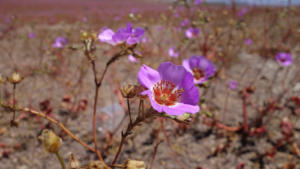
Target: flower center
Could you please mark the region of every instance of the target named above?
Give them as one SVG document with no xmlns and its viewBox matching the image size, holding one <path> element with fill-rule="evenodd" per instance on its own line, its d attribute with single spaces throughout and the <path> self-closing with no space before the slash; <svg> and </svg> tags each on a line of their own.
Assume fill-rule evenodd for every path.
<svg viewBox="0 0 300 169">
<path fill-rule="evenodd" d="M 281 62 L 285 62 L 286 60 L 286 58 L 281 58 L 279 59 Z"/>
<path fill-rule="evenodd" d="M 199 80 L 203 78 L 204 76 L 205 78 L 205 75 L 203 71 L 203 70 L 195 68 L 193 70 L 192 68 L 194 78 L 197 80 Z"/>
<path fill-rule="evenodd" d="M 178 102 L 179 102 L 183 89 L 177 89 L 177 86 L 173 83 L 165 80 L 161 80 L 161 81 L 156 83 L 153 88 L 154 99 L 158 104 L 163 105 L 170 106 L 174 105 Z"/>
</svg>

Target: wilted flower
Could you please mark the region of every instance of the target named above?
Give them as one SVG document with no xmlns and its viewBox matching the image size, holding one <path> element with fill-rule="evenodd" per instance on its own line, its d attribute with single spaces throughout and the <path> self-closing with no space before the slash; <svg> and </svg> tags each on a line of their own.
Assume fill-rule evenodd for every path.
<svg viewBox="0 0 300 169">
<path fill-rule="evenodd" d="M 35 38 L 35 33 L 34 32 L 30 32 L 28 35 L 28 36 L 30 39 Z"/>
<path fill-rule="evenodd" d="M 249 38 L 245 40 L 245 44 L 247 45 L 251 45 L 252 44 L 252 40 Z"/>
<path fill-rule="evenodd" d="M 41 136 L 39 137 L 42 141 L 45 149 L 47 152 L 54 153 L 58 152 L 59 149 L 61 144 L 61 140 L 52 130 L 44 129 L 42 132 Z"/>
<path fill-rule="evenodd" d="M 136 87 L 135 85 L 127 84 L 128 85 L 123 85 L 120 90 L 123 97 L 126 98 L 133 98 L 136 94 Z"/>
<path fill-rule="evenodd" d="M 79 169 L 81 165 L 80 164 L 79 160 L 75 157 L 73 153 L 72 152 L 69 158 L 68 169 Z"/>
<path fill-rule="evenodd" d="M 238 84 L 238 82 L 233 80 L 230 80 L 228 84 L 229 88 L 232 88 L 230 89 L 235 90 L 237 88 Z"/>
<path fill-rule="evenodd" d="M 185 33 L 187 38 L 192 39 L 190 38 L 195 38 L 199 33 L 199 29 L 197 28 L 191 27 L 187 29 Z"/>
<path fill-rule="evenodd" d="M 126 28 L 122 27 L 116 32 L 115 32 L 110 29 L 105 29 L 98 35 L 98 39 L 103 42 L 110 43 L 108 44 L 114 45 L 121 44 L 126 42 L 127 45 L 132 45 L 140 42 L 142 39 L 145 32 L 146 31 L 142 28 L 132 28 L 131 24 L 129 23 L 128 23 Z"/>
<path fill-rule="evenodd" d="M 214 65 L 211 61 L 207 59 L 203 56 L 193 56 L 188 59 L 186 59 L 183 61 L 183 65 L 186 70 L 192 73 L 192 74 L 194 78 L 194 83 L 197 84 L 201 84 L 205 82 L 209 78 L 215 74 L 216 69 Z"/>
<path fill-rule="evenodd" d="M 181 26 L 184 27 L 189 25 L 190 23 L 189 19 L 185 18 L 187 19 L 185 19 L 181 22 Z"/>
<path fill-rule="evenodd" d="M 290 66 L 288 65 L 292 64 L 292 58 L 290 53 L 287 53 L 281 52 L 277 54 L 276 57 L 276 61 L 281 64 L 281 65 L 285 67 L 286 66 Z"/>
<path fill-rule="evenodd" d="M 67 43 L 67 39 L 64 37 L 57 37 L 52 45 L 53 48 L 63 48 L 65 44 L 66 46 Z"/>
<path fill-rule="evenodd" d="M 176 49 L 174 47 L 170 47 L 168 51 L 169 56 L 175 58 L 177 58 L 179 56 L 179 52 L 174 50 Z"/>
<path fill-rule="evenodd" d="M 194 5 L 198 5 L 202 3 L 202 0 L 194 0 Z"/>
<path fill-rule="evenodd" d="M 14 72 L 13 74 L 12 72 L 12 76 L 7 78 L 7 81 L 12 84 L 16 84 L 20 83 L 23 79 L 23 77 L 18 73 Z"/>
<path fill-rule="evenodd" d="M 148 89 L 142 92 L 143 95 L 148 95 L 151 102 L 152 107 L 159 112 L 164 112 L 170 115 L 180 115 L 186 113 L 195 113 L 199 111 L 199 105 L 198 107 L 199 97 L 199 91 L 193 83 L 193 78 L 191 74 L 184 69 L 184 67 L 176 65 L 170 62 L 162 62 L 157 71 L 145 65 L 142 66 L 138 74 L 138 79 L 141 84 Z"/>
</svg>

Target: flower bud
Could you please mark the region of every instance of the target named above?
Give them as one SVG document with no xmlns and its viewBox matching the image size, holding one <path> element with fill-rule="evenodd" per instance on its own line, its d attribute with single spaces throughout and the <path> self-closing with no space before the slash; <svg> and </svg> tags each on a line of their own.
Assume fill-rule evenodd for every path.
<svg viewBox="0 0 300 169">
<path fill-rule="evenodd" d="M 53 153 L 59 152 L 57 151 L 59 150 L 61 143 L 61 139 L 51 130 L 45 129 L 44 131 L 43 129 L 41 136 L 38 137 L 42 140 L 45 150 L 48 152 Z"/>
<path fill-rule="evenodd" d="M 135 85 L 127 84 L 128 85 L 123 85 L 120 90 L 123 97 L 126 98 L 131 98 L 135 97 L 136 93 L 136 87 Z"/>
<path fill-rule="evenodd" d="M 22 76 L 18 73 L 14 72 L 10 78 L 8 77 L 7 79 L 9 83 L 16 84 L 20 83 L 23 79 L 23 77 L 20 77 Z"/>
<path fill-rule="evenodd" d="M 69 169 L 79 169 L 80 167 L 80 163 L 77 158 L 76 159 L 74 155 L 72 152 L 69 159 L 68 168 Z"/>
<path fill-rule="evenodd" d="M 144 161 L 131 160 L 127 160 L 126 164 L 125 165 L 125 169 L 146 169 L 146 167 L 144 163 Z"/>
</svg>

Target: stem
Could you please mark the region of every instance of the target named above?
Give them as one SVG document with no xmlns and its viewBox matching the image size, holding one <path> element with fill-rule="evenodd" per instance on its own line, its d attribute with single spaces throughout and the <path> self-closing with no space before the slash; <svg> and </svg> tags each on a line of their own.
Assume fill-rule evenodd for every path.
<svg viewBox="0 0 300 169">
<path fill-rule="evenodd" d="M 169 147 L 172 153 L 172 155 L 175 161 L 181 169 L 185 169 L 184 165 L 182 163 L 177 157 L 175 152 L 173 151 L 171 142 L 170 141 L 169 136 L 168 136 L 164 127 L 163 120 L 165 119 L 160 119 L 161 126 L 160 126 L 162 131 L 165 136 Z"/>
<path fill-rule="evenodd" d="M 116 162 L 119 156 L 123 146 L 126 136 L 127 135 L 122 133 L 122 135 L 121 142 L 120 142 L 118 150 L 116 154 L 112 163 L 113 166 Z"/>
<path fill-rule="evenodd" d="M 120 154 L 124 143 L 127 136 L 131 134 L 133 129 L 134 129 L 134 127 L 138 125 L 146 119 L 152 116 L 158 115 L 156 116 L 160 115 L 153 112 L 148 112 L 145 116 L 136 118 L 134 122 L 131 124 L 129 123 L 125 132 L 126 133 L 122 132 L 121 134 L 121 138 L 122 137 L 120 142 L 118 150 L 111 165 L 114 165 L 116 162 Z"/>
<path fill-rule="evenodd" d="M 157 154 L 158 146 L 159 148 L 160 143 L 162 143 L 162 141 L 159 141 L 159 132 L 157 132 L 156 144 L 154 148 L 154 151 L 152 155 L 152 159 L 151 160 L 149 169 L 152 169 L 156 154 Z"/>
<path fill-rule="evenodd" d="M 90 62 L 92 63 L 92 67 L 94 76 L 95 90 L 94 102 L 93 111 L 93 134 L 94 148 L 97 155 L 100 161 L 102 161 L 104 164 L 104 161 L 100 152 L 98 149 L 97 139 L 96 134 L 96 118 L 97 104 L 99 92 L 99 89 L 101 85 L 102 84 L 98 82 L 97 78 L 97 74 L 96 70 L 95 61 L 93 60 Z M 103 75 L 105 72 L 107 71 L 103 72 Z"/>
<path fill-rule="evenodd" d="M 8 109 L 15 109 L 17 111 L 21 111 L 26 112 L 42 117 L 46 119 L 52 123 L 57 125 L 66 133 L 72 138 L 79 143 L 84 147 L 89 150 L 93 152 L 95 152 L 95 150 L 91 147 L 82 141 L 77 137 L 69 130 L 60 122 L 56 120 L 49 116 L 48 116 L 44 113 L 29 109 L 30 108 L 19 108 L 17 107 L 13 108 L 12 106 L 1 103 L 0 106 L 1 106 Z"/>
<path fill-rule="evenodd" d="M 13 117 L 11 121 L 11 125 L 14 125 L 15 123 L 15 113 L 16 115 L 15 106 L 15 98 L 16 84 L 13 84 Z"/>
<path fill-rule="evenodd" d="M 66 169 L 64 160 L 63 159 L 59 152 L 57 151 L 55 154 L 57 157 L 59 161 L 62 168 L 62 169 Z"/>
<path fill-rule="evenodd" d="M 131 110 L 130 107 L 129 98 L 127 98 L 127 101 L 128 113 L 130 120 L 130 124 L 132 124 Z"/>
<path fill-rule="evenodd" d="M 248 120 L 247 113 L 246 100 L 246 96 L 243 96 L 243 127 L 245 132 L 248 133 L 248 126 L 247 122 Z"/>
</svg>

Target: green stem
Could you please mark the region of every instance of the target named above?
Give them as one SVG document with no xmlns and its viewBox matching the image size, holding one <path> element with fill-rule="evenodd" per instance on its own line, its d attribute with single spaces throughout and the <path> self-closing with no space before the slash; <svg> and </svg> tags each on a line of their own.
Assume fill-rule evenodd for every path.
<svg viewBox="0 0 300 169">
<path fill-rule="evenodd" d="M 61 165 L 62 169 L 66 169 L 64 160 L 63 159 L 59 152 L 58 151 L 55 153 Z"/>
</svg>

